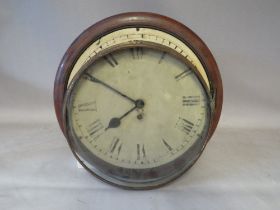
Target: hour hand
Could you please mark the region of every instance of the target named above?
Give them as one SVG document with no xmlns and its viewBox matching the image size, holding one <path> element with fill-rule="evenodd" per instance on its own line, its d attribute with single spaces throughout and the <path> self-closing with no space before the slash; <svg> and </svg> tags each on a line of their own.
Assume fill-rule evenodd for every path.
<svg viewBox="0 0 280 210">
<path fill-rule="evenodd" d="M 109 123 L 107 128 L 104 129 L 106 130 L 110 128 L 115 128 L 119 127 L 121 123 L 121 119 L 119 118 L 112 118 Z"/>
<path fill-rule="evenodd" d="M 144 106 L 145 105 L 143 100 L 139 99 L 135 101 L 135 104 L 133 108 L 128 111 L 120 117 L 119 118 L 117 117 L 111 118 L 111 120 L 110 120 L 108 125 L 106 129 L 105 127 L 105 131 L 109 129 L 110 128 L 116 128 L 120 126 L 121 124 L 121 120 L 134 110 L 138 108 L 138 109 L 142 109 Z"/>
<path fill-rule="evenodd" d="M 110 128 L 116 128 L 120 126 L 121 122 L 121 120 L 131 112 L 137 108 L 137 106 L 134 106 L 134 107 L 121 116 L 122 117 L 116 118 L 118 117 L 111 118 L 111 120 L 110 120 L 108 125 L 106 129 L 105 127 L 105 131 L 109 129 Z"/>
</svg>

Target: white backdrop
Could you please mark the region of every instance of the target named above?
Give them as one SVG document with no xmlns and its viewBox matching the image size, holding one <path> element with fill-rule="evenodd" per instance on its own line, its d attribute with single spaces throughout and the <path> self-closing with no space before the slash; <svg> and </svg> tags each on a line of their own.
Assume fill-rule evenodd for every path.
<svg viewBox="0 0 280 210">
<path fill-rule="evenodd" d="M 192 0 L 156 1 L 144 0 L 140 1 L 132 0 L 83 0 L 79 1 L 69 0 L 51 0 L 47 1 L 25 0 L 0 0 L 0 139 L 1 143 L 0 152 L 0 209 L 110 209 L 119 207 L 121 209 L 161 209 L 221 209 L 280 209 L 280 166 L 278 162 L 280 155 L 280 101 L 279 86 L 280 73 L 279 68 L 280 46 L 280 0 L 239 0 L 231 1 L 220 0 L 204 1 Z M 169 16 L 187 25 L 203 39 L 214 54 L 220 69 L 224 85 L 224 103 L 221 121 L 216 133 L 196 165 L 186 174 L 171 184 L 158 190 L 137 192 L 120 190 L 100 182 L 81 169 L 76 168 L 74 159 L 56 122 L 52 101 L 52 91 L 55 74 L 60 60 L 71 42 L 85 29 L 97 21 L 114 14 L 130 11 L 143 11 L 154 12 Z"/>
</svg>

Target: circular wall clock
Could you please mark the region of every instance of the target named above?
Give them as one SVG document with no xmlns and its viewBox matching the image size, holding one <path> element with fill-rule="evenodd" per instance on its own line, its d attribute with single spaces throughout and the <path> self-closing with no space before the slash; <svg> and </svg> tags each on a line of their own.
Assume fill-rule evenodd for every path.
<svg viewBox="0 0 280 210">
<path fill-rule="evenodd" d="M 84 168 L 102 180 L 117 186 L 132 189 L 147 189 L 160 186 L 173 180 L 182 174 L 193 165 L 202 152 L 216 127 L 220 116 L 222 104 L 222 83 L 218 68 L 213 56 L 210 51 L 200 38 L 184 25 L 170 18 L 156 14 L 148 13 L 124 13 L 107 18 L 93 25 L 87 29 L 74 41 L 66 52 L 59 66 L 55 80 L 54 93 L 54 100 L 57 119 L 74 155 Z"/>
</svg>

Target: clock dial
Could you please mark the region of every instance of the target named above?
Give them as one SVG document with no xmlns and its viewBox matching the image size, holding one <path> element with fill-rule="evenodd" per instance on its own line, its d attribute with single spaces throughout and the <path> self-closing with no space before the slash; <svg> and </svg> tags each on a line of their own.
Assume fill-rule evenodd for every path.
<svg viewBox="0 0 280 210">
<path fill-rule="evenodd" d="M 114 51 L 101 57 L 83 71 L 75 82 L 68 106 L 69 126 L 77 144 L 81 144 L 84 148 L 95 156 L 109 164 L 119 167 L 133 169 L 144 169 L 158 167 L 173 161 L 192 147 L 195 142 L 200 140 L 207 132 L 209 121 L 209 100 L 204 88 L 191 66 L 184 63 L 174 56 L 164 51 L 152 49 L 145 47 L 135 47 Z"/>
</svg>

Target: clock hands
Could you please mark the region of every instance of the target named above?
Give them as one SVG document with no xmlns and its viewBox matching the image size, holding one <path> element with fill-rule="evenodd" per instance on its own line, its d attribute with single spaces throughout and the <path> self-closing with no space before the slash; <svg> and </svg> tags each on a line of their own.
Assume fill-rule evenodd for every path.
<svg viewBox="0 0 280 210">
<path fill-rule="evenodd" d="M 109 85 L 98 79 L 86 72 L 87 73 L 83 73 L 88 77 L 85 78 L 93 82 L 98 83 L 104 86 L 105 87 L 106 87 L 116 93 L 129 100 L 135 104 L 136 104 L 136 100 L 133 99 L 122 93 Z"/>
<path fill-rule="evenodd" d="M 120 126 L 121 122 L 122 119 L 127 116 L 127 115 L 133 111 L 138 108 L 140 109 L 144 107 L 144 101 L 140 99 L 138 100 L 136 100 L 135 103 L 134 107 L 128 111 L 120 117 L 119 118 L 117 117 L 111 118 L 111 120 L 110 120 L 108 125 L 106 129 L 105 127 L 105 131 L 110 128 L 116 128 Z"/>
<path fill-rule="evenodd" d="M 121 123 L 121 119 L 122 119 L 126 116 L 131 112 L 137 108 L 135 105 L 134 107 L 121 116 L 122 117 L 116 118 L 118 117 L 111 118 L 110 122 L 109 123 L 107 128 L 104 129 L 106 130 L 110 128 L 115 128 L 119 127 Z"/>
<path fill-rule="evenodd" d="M 134 103 L 134 107 L 128 111 L 120 117 L 114 117 L 110 119 L 108 126 L 104 129 L 106 130 L 110 128 L 116 128 L 120 126 L 121 122 L 121 120 L 134 110 L 138 108 L 139 109 L 143 108 L 144 106 L 144 101 L 140 99 L 136 100 L 133 99 L 124 94 L 107 84 L 93 76 L 86 72 L 87 73 L 83 73 L 86 75 L 86 79 L 95 83 L 98 83 L 109 89 L 127 99 Z M 137 116 L 137 117 L 139 120 L 142 119 L 142 115 L 141 117 Z"/>
</svg>

